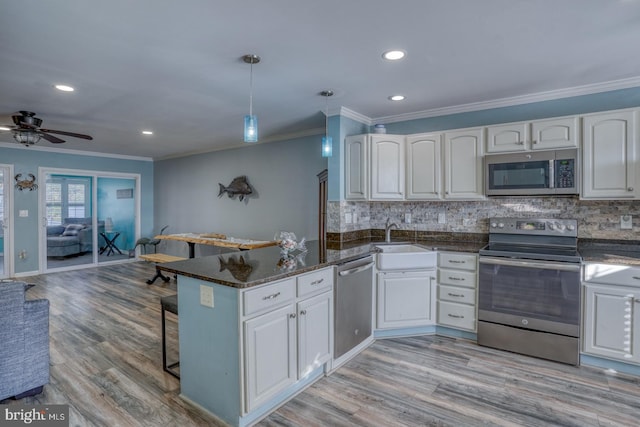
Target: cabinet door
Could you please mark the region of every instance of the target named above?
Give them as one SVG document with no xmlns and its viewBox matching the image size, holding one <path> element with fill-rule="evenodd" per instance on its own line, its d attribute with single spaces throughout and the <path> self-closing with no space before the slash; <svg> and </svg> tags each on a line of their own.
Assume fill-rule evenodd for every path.
<svg viewBox="0 0 640 427">
<path fill-rule="evenodd" d="M 636 314 L 636 310 L 640 308 L 640 291 L 633 288 L 628 288 L 612 286 L 600 286 L 588 284 L 585 287 L 585 299 L 584 352 L 630 362 L 640 362 L 640 340 L 638 334 L 640 326 L 639 318 Z"/>
<path fill-rule="evenodd" d="M 371 165 L 370 169 L 371 183 L 371 200 L 404 199 L 405 165 L 404 136 L 392 135 L 370 135 L 370 141 Z"/>
<path fill-rule="evenodd" d="M 487 129 L 487 153 L 523 151 L 526 150 L 529 142 L 529 123 L 513 123 L 504 125 L 490 126 Z"/>
<path fill-rule="evenodd" d="M 483 167 L 482 163 L 483 149 L 483 129 L 479 128 L 445 133 L 445 199 L 483 199 Z"/>
<path fill-rule="evenodd" d="M 378 273 L 378 302 L 377 325 L 378 329 L 402 327 L 430 325 L 435 324 L 435 278 L 433 273 L 414 273 Z"/>
<path fill-rule="evenodd" d="M 331 359 L 333 338 L 333 292 L 326 292 L 298 303 L 298 376 L 302 378 Z"/>
<path fill-rule="evenodd" d="M 437 199 L 441 198 L 441 134 L 424 134 L 420 135 L 413 135 L 407 138 L 406 145 L 406 199 L 418 199 L 422 200 Z"/>
<path fill-rule="evenodd" d="M 289 386 L 295 383 L 297 379 L 296 346 L 296 318 L 295 306 L 292 304 L 285 307 L 248 320 L 244 322 L 244 336 L 245 372 L 246 412 L 251 411 Z"/>
<path fill-rule="evenodd" d="M 638 141 L 636 122 L 637 112 L 629 111 L 585 116 L 583 124 L 583 182 L 582 197 L 599 199 L 608 198 L 637 198 L 639 193 L 636 187 L 636 176 Z"/>
<path fill-rule="evenodd" d="M 574 148 L 578 146 L 578 129 L 579 117 L 569 117 L 565 118 L 537 121 L 532 123 L 532 134 L 531 149 L 538 150 L 564 148 Z"/>
<path fill-rule="evenodd" d="M 368 173 L 367 146 L 366 135 L 356 135 L 345 138 L 345 199 L 350 200 L 366 200 L 368 196 Z"/>
</svg>

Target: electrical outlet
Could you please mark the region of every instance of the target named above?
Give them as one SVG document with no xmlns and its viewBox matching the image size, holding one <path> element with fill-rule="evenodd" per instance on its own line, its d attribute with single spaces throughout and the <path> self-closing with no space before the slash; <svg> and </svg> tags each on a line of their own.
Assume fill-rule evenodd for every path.
<svg viewBox="0 0 640 427">
<path fill-rule="evenodd" d="M 412 219 L 411 213 L 405 213 L 405 223 L 410 224 Z"/>
<path fill-rule="evenodd" d="M 30 216 L 27 214 L 29 214 L 28 210 L 19 210 L 19 217 L 26 217 Z"/>
<path fill-rule="evenodd" d="M 624 230 L 625 229 L 629 230 L 633 228 L 632 223 L 632 216 L 630 215 L 621 215 L 620 220 L 620 228 Z"/>
<path fill-rule="evenodd" d="M 350 213 L 345 213 L 345 223 L 347 224 L 351 224 L 352 222 L 352 214 Z"/>
<path fill-rule="evenodd" d="M 438 213 L 438 223 L 441 224 L 445 224 L 446 222 L 446 216 L 445 212 L 442 212 Z"/>
<path fill-rule="evenodd" d="M 201 285 L 200 286 L 200 303 L 201 305 L 213 308 L 214 306 L 214 295 L 213 288 L 209 286 Z"/>
</svg>

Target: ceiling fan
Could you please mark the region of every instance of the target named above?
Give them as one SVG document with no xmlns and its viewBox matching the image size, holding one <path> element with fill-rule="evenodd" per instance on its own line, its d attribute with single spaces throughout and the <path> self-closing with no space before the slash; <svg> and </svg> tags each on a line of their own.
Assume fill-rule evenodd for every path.
<svg viewBox="0 0 640 427">
<path fill-rule="evenodd" d="M 36 117 L 34 112 L 24 111 L 19 111 L 20 114 L 12 115 L 12 120 L 16 126 L 10 126 L 0 125 L 0 129 L 11 131 L 16 141 L 27 146 L 35 144 L 42 138 L 52 143 L 63 143 L 66 141 L 51 134 L 56 134 L 89 140 L 93 139 L 91 136 L 87 135 L 57 130 L 45 129 L 40 128 L 42 120 Z"/>
</svg>

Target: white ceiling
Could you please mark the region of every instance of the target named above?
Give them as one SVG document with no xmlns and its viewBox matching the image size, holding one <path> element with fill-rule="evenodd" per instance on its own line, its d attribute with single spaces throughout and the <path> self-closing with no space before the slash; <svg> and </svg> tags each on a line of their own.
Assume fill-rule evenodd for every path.
<svg viewBox="0 0 640 427">
<path fill-rule="evenodd" d="M 252 53 L 262 56 L 262 62 L 254 66 L 254 111 L 258 116 L 261 143 L 291 135 L 318 134 L 324 126 L 325 99 L 318 92 L 330 88 L 337 94 L 330 99 L 331 111 L 341 106 L 373 119 L 390 120 L 410 113 L 592 85 L 618 81 L 640 83 L 640 0 L 310 0 L 76 0 L 54 1 L 22 0 L 3 2 L 0 17 L 0 124 L 11 124 L 9 116 L 19 110 L 33 110 L 43 121 L 42 127 L 93 135 L 92 142 L 67 137 L 67 144 L 54 146 L 43 140 L 38 145 L 60 148 L 149 157 L 157 159 L 242 145 L 242 118 L 249 111 L 249 65 L 242 62 L 241 55 Z M 408 52 L 405 61 L 391 63 L 380 58 L 383 51 L 397 47 Z M 75 86 L 74 93 L 62 93 L 52 88 L 57 82 Z M 391 102 L 386 97 L 398 93 L 408 96 L 404 102 Z M 10 132 L 0 132 L 0 142 L 13 142 Z M 147 138 L 139 132 L 151 128 L 156 134 Z"/>
</svg>

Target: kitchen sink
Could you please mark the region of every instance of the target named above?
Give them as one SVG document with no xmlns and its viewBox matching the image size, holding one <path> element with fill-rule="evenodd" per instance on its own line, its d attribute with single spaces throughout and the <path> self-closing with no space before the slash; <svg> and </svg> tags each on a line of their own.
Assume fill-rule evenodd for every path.
<svg viewBox="0 0 640 427">
<path fill-rule="evenodd" d="M 437 252 L 431 249 L 412 244 L 381 244 L 375 246 L 377 253 L 377 266 L 378 270 L 399 270 L 422 269 L 432 269 L 436 267 L 437 261 Z"/>
</svg>

